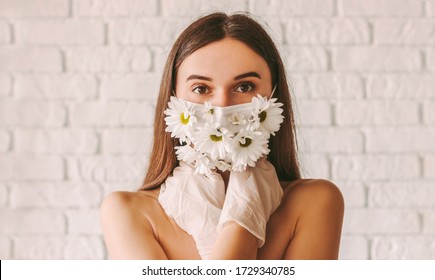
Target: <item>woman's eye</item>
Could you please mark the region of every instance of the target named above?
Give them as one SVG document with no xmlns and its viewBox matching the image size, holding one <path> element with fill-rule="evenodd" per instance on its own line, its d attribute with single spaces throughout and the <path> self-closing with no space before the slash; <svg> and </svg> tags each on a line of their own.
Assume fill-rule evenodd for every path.
<svg viewBox="0 0 435 280">
<path fill-rule="evenodd" d="M 207 87 L 203 86 L 196 86 L 193 90 L 194 93 L 201 95 L 207 93 L 208 93 L 208 91 Z"/>
<path fill-rule="evenodd" d="M 240 85 L 236 88 L 237 93 L 238 92 L 249 92 L 253 90 L 254 88 L 253 84 L 245 83 Z"/>
</svg>

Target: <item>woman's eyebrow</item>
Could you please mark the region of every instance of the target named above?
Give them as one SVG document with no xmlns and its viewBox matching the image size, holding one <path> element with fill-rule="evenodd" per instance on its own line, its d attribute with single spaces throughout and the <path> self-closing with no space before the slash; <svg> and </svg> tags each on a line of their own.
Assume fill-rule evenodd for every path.
<svg viewBox="0 0 435 280">
<path fill-rule="evenodd" d="M 234 80 L 237 80 L 248 77 L 256 77 L 260 79 L 261 79 L 261 77 L 257 72 L 251 71 L 253 72 L 249 72 L 241 74 L 235 77 L 234 76 Z M 189 76 L 188 76 L 186 80 L 186 82 L 193 79 L 197 79 L 201 80 L 212 81 L 212 78 L 200 75 L 193 74 Z"/>
<path fill-rule="evenodd" d="M 192 74 L 194 75 L 189 75 L 191 76 L 187 77 L 186 82 L 193 79 L 197 79 L 209 81 L 213 81 L 212 80 L 211 78 L 199 75 Z"/>
<path fill-rule="evenodd" d="M 261 79 L 261 77 L 257 72 L 251 71 L 253 72 L 248 72 L 237 76 L 233 79 L 236 80 L 237 80 L 247 77 L 258 77 L 256 78 Z"/>
</svg>

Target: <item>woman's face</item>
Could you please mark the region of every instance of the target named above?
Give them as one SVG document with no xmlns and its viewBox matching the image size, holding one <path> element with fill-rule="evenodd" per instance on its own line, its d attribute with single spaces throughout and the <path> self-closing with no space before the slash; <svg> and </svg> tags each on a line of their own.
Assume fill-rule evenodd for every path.
<svg viewBox="0 0 435 280">
<path fill-rule="evenodd" d="M 211 43 L 197 50 L 185 59 L 179 67 L 176 79 L 176 97 L 195 103 L 203 103 L 208 100 L 213 106 L 227 106 L 250 102 L 252 98 L 258 94 L 269 97 L 272 91 L 271 74 L 268 66 L 265 60 L 246 45 L 237 40 L 227 38 L 222 40 Z"/>
</svg>

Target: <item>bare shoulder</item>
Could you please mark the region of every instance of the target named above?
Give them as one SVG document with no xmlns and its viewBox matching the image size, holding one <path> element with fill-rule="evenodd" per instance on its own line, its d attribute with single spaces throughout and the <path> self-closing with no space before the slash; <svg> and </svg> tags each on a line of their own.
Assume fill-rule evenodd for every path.
<svg viewBox="0 0 435 280">
<path fill-rule="evenodd" d="M 344 201 L 343 196 L 339 188 L 335 184 L 330 181 L 322 179 L 300 179 L 289 183 L 285 186 L 283 200 L 291 201 L 289 203 L 305 212 L 309 208 L 314 208 L 335 207 L 339 209 L 344 209 Z"/>
<path fill-rule="evenodd" d="M 100 212 L 102 216 L 106 214 L 111 216 L 114 212 L 123 213 L 140 212 L 144 214 L 146 213 L 147 209 L 154 207 L 158 205 L 158 195 L 160 190 L 158 187 L 157 189 L 131 192 L 127 191 L 119 191 L 113 192 L 107 195 L 103 200 L 100 207 Z"/>
</svg>

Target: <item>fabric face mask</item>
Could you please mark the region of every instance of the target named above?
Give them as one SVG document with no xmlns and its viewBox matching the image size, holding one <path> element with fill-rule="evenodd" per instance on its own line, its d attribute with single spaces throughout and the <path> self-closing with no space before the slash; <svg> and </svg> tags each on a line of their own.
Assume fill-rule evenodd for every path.
<svg viewBox="0 0 435 280">
<path fill-rule="evenodd" d="M 270 153 L 268 146 L 270 135 L 275 135 L 283 121 L 282 111 L 282 103 L 276 102 L 276 98 L 265 98 L 259 94 L 252 98 L 251 102 L 236 105 L 221 107 L 212 105 L 208 102 L 201 104 L 194 103 L 172 96 L 165 111 L 166 131 L 171 133 L 171 137 L 178 138 L 182 145 L 175 147 L 178 160 L 195 165 L 195 173 L 208 174 L 214 169 L 236 171 L 243 171 L 249 166 L 254 167 L 258 159 Z"/>
</svg>

